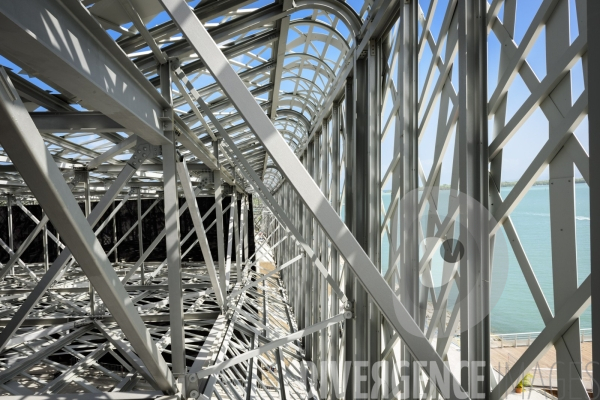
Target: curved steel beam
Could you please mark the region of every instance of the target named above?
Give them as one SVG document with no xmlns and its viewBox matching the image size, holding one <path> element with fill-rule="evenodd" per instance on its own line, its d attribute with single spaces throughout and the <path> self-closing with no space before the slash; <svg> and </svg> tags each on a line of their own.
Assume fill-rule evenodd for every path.
<svg viewBox="0 0 600 400">
<path fill-rule="evenodd" d="M 362 26 L 362 22 L 360 17 L 352 7 L 346 3 L 338 0 L 296 0 L 295 5 L 294 12 L 309 9 L 317 9 L 325 11 L 338 17 L 348 28 L 352 33 L 354 38 L 358 37 Z"/>
<path fill-rule="evenodd" d="M 294 25 L 309 25 L 316 26 L 322 29 L 330 31 L 333 34 L 339 36 L 339 41 L 343 43 L 349 50 L 350 46 L 349 44 L 339 31 L 336 30 L 326 23 L 322 21 L 318 20 L 297 19 L 299 20 L 294 20 L 290 22 L 290 29 Z M 315 35 L 324 35 L 321 33 L 315 33 Z"/>
<path fill-rule="evenodd" d="M 285 58 L 298 57 L 302 61 L 296 61 L 292 64 L 303 62 L 309 60 L 313 60 L 319 63 L 319 65 L 325 66 L 327 70 L 332 75 L 330 76 L 335 77 L 335 72 L 327 63 L 315 56 L 307 53 L 291 53 L 285 55 Z M 285 65 L 285 69 L 290 70 L 288 66 L 293 63 Z M 314 70 L 317 71 L 316 67 Z"/>
<path fill-rule="evenodd" d="M 310 131 L 310 127 L 311 125 L 309 120 L 302 114 L 294 110 L 288 109 L 278 109 L 277 111 L 277 115 L 280 116 L 287 116 L 294 117 L 301 121 L 307 130 L 307 132 Z"/>
</svg>

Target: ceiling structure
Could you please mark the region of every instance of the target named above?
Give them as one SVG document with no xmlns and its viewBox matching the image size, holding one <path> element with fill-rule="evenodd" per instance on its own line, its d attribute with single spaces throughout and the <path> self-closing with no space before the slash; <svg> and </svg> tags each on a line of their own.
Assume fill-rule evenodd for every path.
<svg viewBox="0 0 600 400">
<path fill-rule="evenodd" d="M 22 398 L 44 395 L 51 399 L 147 399 L 169 396 L 188 399 L 361 398 L 366 387 L 373 398 L 396 398 L 408 394 L 427 399 L 503 398 L 551 347 L 557 355 L 558 398 L 587 398 L 591 388 L 582 365 L 581 318 L 592 299 L 592 277 L 580 247 L 575 181 L 591 186 L 593 175 L 588 146 L 591 97 L 592 46 L 586 12 L 594 0 L 363 0 L 22 0 L 0 3 L 0 244 L 6 261 L 0 268 L 0 392 Z M 503 370 L 491 365 L 490 349 L 496 345 L 489 320 L 494 298 L 507 284 L 491 272 L 508 272 L 496 260 L 504 255 L 520 270 L 524 292 L 540 316 L 544 330 L 528 336 L 528 350 Z M 537 227 L 536 234 L 548 234 L 550 289 L 542 287 L 511 215 L 547 169 L 548 173 L 548 233 Z M 514 164 L 523 165 L 511 190 L 503 193 L 505 169 Z M 41 244 L 40 260 L 25 262 L 35 244 Z M 511 159 L 515 147 L 530 147 L 531 154 Z M 443 283 L 434 285 L 436 261 Z M 467 362 L 475 376 L 455 366 Z M 210 208 L 202 209 L 200 198 L 209 199 Z M 364 365 L 374 374 L 360 375 Z"/>
<path fill-rule="evenodd" d="M 371 7 L 371 1 L 347 3 L 335 0 L 309 1 L 220 1 L 204 0 L 188 2 L 264 110 L 271 118 L 291 148 L 297 152 L 304 146 L 340 70 Z M 176 60 L 188 80 L 187 91 L 194 90 L 205 99 L 211 110 L 244 153 L 254 169 L 272 190 L 281 182 L 281 176 L 261 145 L 253 140 L 248 127 L 206 69 L 202 62 L 157 0 L 143 1 L 82 1 L 89 13 L 86 24 L 99 24 L 115 42 L 108 47 L 109 52 L 122 51 L 133 64 L 153 86 L 159 86 L 158 66 L 167 59 Z M 72 176 L 75 169 L 89 169 L 93 196 L 103 191 L 116 175 L 109 165 L 123 165 L 133 144 L 130 140 L 114 157 L 97 159 L 108 150 L 125 141 L 133 132 L 114 121 L 88 115 L 86 120 L 76 121 L 76 112 L 90 114 L 97 109 L 77 93 L 72 93 L 36 69 L 36 64 L 26 65 L 6 53 L 4 65 L 12 69 L 8 73 L 42 133 L 50 151 L 65 173 Z M 181 122 L 204 146 L 211 155 L 213 136 L 206 131 L 215 129 L 210 121 L 202 122 L 189 104 L 189 95 L 180 92 L 178 86 L 173 93 L 173 107 Z M 10 161 L 4 153 L 5 168 L 2 172 L 6 193 L 18 188 L 26 192 L 23 182 L 10 166 Z M 153 171 L 133 177 L 131 185 L 158 184 L 161 180 L 161 171 Z M 231 181 L 233 168 L 230 160 L 220 154 L 219 162 Z M 189 162 L 204 161 L 183 147 L 180 152 Z M 156 195 L 154 189 L 147 189 L 148 195 Z M 154 159 L 149 164 L 160 164 L 160 159 Z M 53 116 L 49 112 L 61 114 Z"/>
</svg>

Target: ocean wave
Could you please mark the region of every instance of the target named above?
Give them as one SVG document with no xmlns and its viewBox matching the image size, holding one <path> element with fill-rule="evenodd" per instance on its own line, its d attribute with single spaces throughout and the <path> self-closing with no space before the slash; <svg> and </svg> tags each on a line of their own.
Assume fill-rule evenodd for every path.
<svg viewBox="0 0 600 400">
<path fill-rule="evenodd" d="M 517 215 L 541 217 L 550 217 L 550 214 L 548 213 L 525 212 L 516 212 L 512 215 Z M 576 216 L 576 220 L 581 221 L 590 221 L 590 217 L 582 216 Z"/>
<path fill-rule="evenodd" d="M 533 216 L 546 217 L 550 217 L 550 215 L 549 213 L 545 213 L 527 212 L 514 212 L 513 215 L 520 215 Z"/>
</svg>

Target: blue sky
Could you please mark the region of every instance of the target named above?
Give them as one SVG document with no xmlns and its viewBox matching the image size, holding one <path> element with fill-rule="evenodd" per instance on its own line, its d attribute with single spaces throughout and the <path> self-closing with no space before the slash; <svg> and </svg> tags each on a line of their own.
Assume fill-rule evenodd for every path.
<svg viewBox="0 0 600 400">
<path fill-rule="evenodd" d="M 548 138 L 549 123 L 542 111 L 538 109 L 517 132 L 503 151 L 502 181 L 517 181 Z M 514 40 L 518 46 L 543 0 L 518 0 Z M 546 45 L 544 28 L 526 59 L 540 81 L 546 76 Z M 492 32 L 488 39 L 488 95 L 491 96 L 496 86 L 501 44 Z M 507 123 L 531 93 L 519 75 L 509 89 L 506 119 Z M 437 119 L 433 117 L 427 128 L 420 146 L 420 154 L 422 165 L 427 174 L 433 161 Z M 584 88 L 582 64 L 580 60 L 572 69 L 571 76 L 573 102 L 577 100 Z M 432 24 L 432 32 L 436 39 L 442 23 L 444 13 L 448 0 L 440 0 Z M 576 39 L 579 33 L 577 24 L 575 0 L 568 0 L 570 4 L 570 39 L 571 43 Z M 451 166 L 453 141 L 451 141 L 441 177 L 441 184 L 450 183 L 452 170 Z M 588 130 L 587 117 L 574 132 L 584 149 L 588 150 Z M 419 66 L 419 78 L 421 85 L 427 71 L 432 54 L 429 50 L 429 57 L 424 55 Z M 425 15 L 430 1 L 419 0 Z M 454 88 L 458 87 L 457 67 L 452 78 Z M 490 141 L 493 134 L 493 120 L 489 120 Z M 539 179 L 548 179 L 548 169 Z M 498 18 L 503 20 L 503 7 Z"/>
<path fill-rule="evenodd" d="M 548 137 L 548 121 L 539 108 L 519 130 L 504 149 L 503 156 L 503 181 L 513 181 L 519 178 Z M 518 46 L 543 0 L 517 0 L 517 15 L 514 40 Z M 545 31 L 543 30 L 529 54 L 527 60 L 540 80 L 546 75 L 546 50 Z M 488 41 L 488 94 L 492 95 L 498 76 L 498 67 L 501 44 L 492 32 Z M 433 159 L 437 121 L 437 117 L 433 117 L 427 128 L 420 146 L 421 163 L 427 175 Z M 507 122 L 530 94 L 521 78 L 517 76 L 509 91 L 507 117 Z M 581 61 L 574 66 L 571 75 L 573 102 L 583 92 L 583 70 Z M 432 24 L 432 33 L 437 40 L 448 0 L 439 0 Z M 570 38 L 571 42 L 578 36 L 579 32 L 577 24 L 575 0 L 567 0 L 570 5 Z M 453 142 L 452 138 L 445 160 L 440 183 L 449 183 L 451 176 L 451 165 Z M 588 127 L 586 118 L 574 133 L 587 151 L 588 148 Z M 426 50 L 419 65 L 420 85 L 425 77 L 431 56 L 431 50 Z M 393 143 L 388 138 L 382 147 L 382 164 L 384 170 L 393 155 L 389 143 Z M 146 25 L 151 28 L 168 20 L 168 15 L 163 11 Z M 258 8 L 272 3 L 272 0 L 260 0 L 249 5 L 245 8 Z M 27 78 L 45 90 L 55 93 L 56 91 L 36 78 Z M 363 5 L 363 0 L 348 0 L 347 2 L 359 13 Z M 14 72 L 19 72 L 20 68 L 0 56 L 0 64 L 12 68 Z M 422 10 L 426 15 L 431 0 L 419 0 Z M 455 68 L 452 78 L 453 85 L 458 88 L 458 68 Z M 492 135 L 493 121 L 490 119 L 490 138 Z M 188 3 L 192 6 L 198 5 L 199 0 Z M 547 171 L 539 178 L 547 180 Z M 109 31 L 113 37 L 119 37 L 116 32 Z M 503 20 L 503 8 L 498 17 Z M 297 18 L 304 16 L 298 13 L 292 17 Z"/>
</svg>

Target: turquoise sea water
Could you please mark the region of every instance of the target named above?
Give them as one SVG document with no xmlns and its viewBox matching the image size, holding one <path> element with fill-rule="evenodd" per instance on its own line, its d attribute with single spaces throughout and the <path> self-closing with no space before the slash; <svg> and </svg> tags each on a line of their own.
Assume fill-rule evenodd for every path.
<svg viewBox="0 0 600 400">
<path fill-rule="evenodd" d="M 512 249 L 506 240 L 502 229 L 497 240 L 505 242 L 498 247 L 497 254 L 494 258 L 494 270 L 492 274 L 492 305 L 491 324 L 493 333 L 541 332 L 544 325 Z M 551 309 L 554 310 L 551 248 L 550 223 L 549 186 L 541 185 L 532 187 L 511 215 L 513 223 L 542 290 Z M 589 197 L 589 188 L 587 184 L 575 184 L 577 247 L 578 285 L 590 274 Z M 436 287 L 441 283 L 443 260 L 437 251 L 432 260 L 432 275 Z M 388 265 L 389 245 L 385 236 L 382 241 L 382 270 L 386 272 Z M 447 210 L 449 190 L 440 190 L 439 210 Z M 580 319 L 581 328 L 591 328 L 591 316 L 589 308 Z M 383 202 L 386 208 L 390 205 L 390 193 L 383 193 Z M 501 197 L 506 198 L 512 187 L 503 187 Z M 457 291 L 455 287 L 451 292 L 449 303 L 456 299 Z M 426 222 L 422 219 L 422 226 L 426 227 Z M 441 218 L 446 216 L 441 212 Z"/>
</svg>

